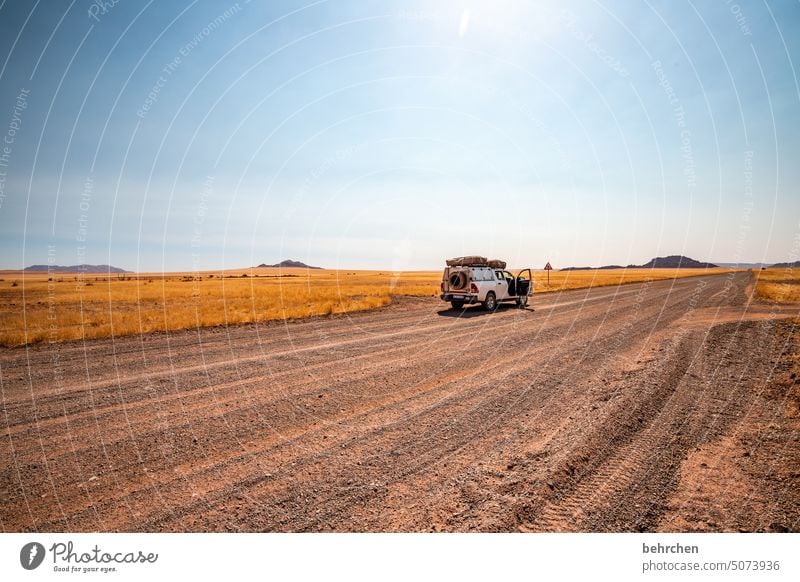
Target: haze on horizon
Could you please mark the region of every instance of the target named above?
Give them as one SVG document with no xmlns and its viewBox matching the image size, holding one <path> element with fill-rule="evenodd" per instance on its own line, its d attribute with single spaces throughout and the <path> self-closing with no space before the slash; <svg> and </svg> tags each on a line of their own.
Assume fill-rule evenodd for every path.
<svg viewBox="0 0 800 582">
<path fill-rule="evenodd" d="M 136 271 L 175 271 L 237 268 L 289 259 L 330 268 L 439 269 L 446 257 L 478 253 L 506 259 L 512 266 L 641 264 L 657 256 L 680 254 L 708 262 L 776 262 L 800 260 L 800 83 L 800 4 L 772 2 L 466 2 L 218 2 L 33 4 L 12 0 L 0 6 L 0 269 L 40 264 L 109 264 Z"/>
</svg>

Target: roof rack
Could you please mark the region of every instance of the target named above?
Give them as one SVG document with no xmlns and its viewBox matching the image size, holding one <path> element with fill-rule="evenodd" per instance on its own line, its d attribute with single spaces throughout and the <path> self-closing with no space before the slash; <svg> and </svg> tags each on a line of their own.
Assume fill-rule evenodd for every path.
<svg viewBox="0 0 800 582">
<path fill-rule="evenodd" d="M 466 267 L 487 267 L 499 269 L 505 269 L 507 264 L 505 261 L 495 259 L 493 260 L 489 260 L 485 257 L 479 256 L 466 256 L 464 257 L 457 257 L 446 261 L 447 267 L 455 267 L 459 266 Z"/>
</svg>

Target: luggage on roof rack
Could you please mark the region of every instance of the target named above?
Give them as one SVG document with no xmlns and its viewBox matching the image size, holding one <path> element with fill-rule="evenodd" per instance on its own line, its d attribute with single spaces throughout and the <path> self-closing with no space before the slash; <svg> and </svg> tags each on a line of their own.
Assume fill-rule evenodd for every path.
<svg viewBox="0 0 800 582">
<path fill-rule="evenodd" d="M 489 266 L 489 262 L 486 257 L 476 256 L 468 256 L 464 257 L 459 257 L 447 260 L 446 263 L 448 267 L 465 266 L 480 266 L 484 267 Z"/>
<path fill-rule="evenodd" d="M 489 260 L 487 265 L 491 268 L 496 269 L 505 269 L 507 264 L 505 261 L 494 259 L 496 260 Z"/>
</svg>

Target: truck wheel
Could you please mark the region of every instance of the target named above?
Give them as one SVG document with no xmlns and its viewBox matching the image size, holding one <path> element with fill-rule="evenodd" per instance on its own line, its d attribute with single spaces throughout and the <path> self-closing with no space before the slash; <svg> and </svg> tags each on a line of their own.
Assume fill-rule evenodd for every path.
<svg viewBox="0 0 800 582">
<path fill-rule="evenodd" d="M 451 305 L 454 310 L 459 310 L 463 309 L 464 305 L 464 303 L 460 301 L 451 301 Z"/>
<path fill-rule="evenodd" d="M 492 292 L 488 292 L 485 299 L 483 303 L 484 308 L 489 311 L 495 311 L 497 308 L 497 303 L 495 294 Z"/>
<path fill-rule="evenodd" d="M 517 299 L 517 305 L 520 309 L 524 309 L 527 306 L 528 302 L 528 297 L 526 294 L 525 296 L 519 297 Z"/>
</svg>

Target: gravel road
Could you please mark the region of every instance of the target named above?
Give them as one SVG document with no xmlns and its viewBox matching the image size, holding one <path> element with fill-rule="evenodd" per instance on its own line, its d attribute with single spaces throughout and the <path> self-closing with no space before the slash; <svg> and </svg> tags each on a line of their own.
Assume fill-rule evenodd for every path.
<svg viewBox="0 0 800 582">
<path fill-rule="evenodd" d="M 0 350 L 1 425 L 0 472 L 0 528 L 12 531 L 800 531 L 800 379 L 798 373 L 797 307 L 778 307 L 750 302 L 751 274 L 737 273 L 534 296 L 528 310 L 506 305 L 492 314 L 473 308 L 457 313 L 437 299 L 405 299 L 381 310 L 334 317 Z"/>
</svg>

